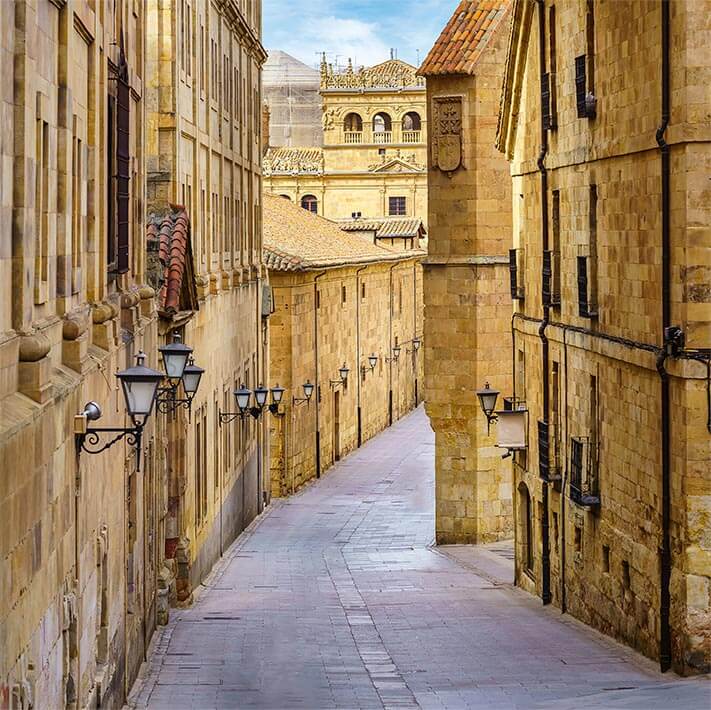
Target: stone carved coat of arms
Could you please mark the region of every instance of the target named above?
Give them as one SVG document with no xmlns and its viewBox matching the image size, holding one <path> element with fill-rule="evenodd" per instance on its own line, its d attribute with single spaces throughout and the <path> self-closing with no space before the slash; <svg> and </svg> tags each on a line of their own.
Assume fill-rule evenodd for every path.
<svg viewBox="0 0 711 710">
<path fill-rule="evenodd" d="M 462 158 L 462 97 L 436 97 L 433 101 L 434 133 L 433 148 L 433 162 L 442 172 L 453 172 L 461 166 Z"/>
</svg>

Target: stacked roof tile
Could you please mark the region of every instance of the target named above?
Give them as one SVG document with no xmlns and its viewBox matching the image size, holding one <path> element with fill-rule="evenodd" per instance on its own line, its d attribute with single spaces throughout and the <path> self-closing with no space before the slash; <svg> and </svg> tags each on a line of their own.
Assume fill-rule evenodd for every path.
<svg viewBox="0 0 711 710">
<path fill-rule="evenodd" d="M 159 312 L 170 316 L 182 309 L 198 310 L 197 292 L 194 280 L 190 234 L 190 223 L 188 215 L 183 207 L 172 205 L 168 212 L 150 215 L 147 230 L 149 246 L 153 243 L 152 249 L 157 250 L 161 273 L 158 276 L 158 292 Z"/>
<path fill-rule="evenodd" d="M 457 74 L 472 74 L 478 58 L 510 6 L 512 0 L 462 0 L 417 72 L 422 76 Z"/>
</svg>

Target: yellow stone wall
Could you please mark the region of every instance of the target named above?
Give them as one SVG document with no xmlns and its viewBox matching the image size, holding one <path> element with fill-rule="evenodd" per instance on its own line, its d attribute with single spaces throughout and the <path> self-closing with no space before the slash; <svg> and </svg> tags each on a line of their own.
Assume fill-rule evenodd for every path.
<svg viewBox="0 0 711 710">
<path fill-rule="evenodd" d="M 267 279 L 261 261 L 261 120 L 260 73 L 264 55 L 260 45 L 245 37 L 251 30 L 258 34 L 260 3 L 250 3 L 234 15 L 235 2 L 198 0 L 189 4 L 149 1 L 150 15 L 148 53 L 150 103 L 147 118 L 148 210 L 161 209 L 170 203 L 183 205 L 189 215 L 200 310 L 183 327 L 183 340 L 194 348 L 194 358 L 205 371 L 190 418 L 182 412 L 169 434 L 169 508 L 166 538 L 167 563 L 175 579 L 177 602 L 189 602 L 192 592 L 236 535 L 262 510 L 265 495 L 269 490 L 265 420 L 235 421 L 221 425 L 219 413 L 235 411 L 233 391 L 243 383 L 252 388 L 263 382 L 268 384 L 266 322 L 261 316 L 262 289 Z M 201 68 L 214 53 L 220 65 L 205 76 Z M 198 430 L 202 438 L 205 471 L 197 464 Z M 194 27 L 195 45 L 187 45 L 186 34 L 181 28 Z M 196 502 L 201 480 L 207 482 L 200 506 Z M 200 57 L 201 45 L 208 55 Z"/>
<path fill-rule="evenodd" d="M 346 88 L 329 88 L 322 85 L 321 94 L 323 113 L 324 142 L 322 166 L 317 171 L 299 169 L 296 164 L 284 171 L 267 171 L 264 180 L 265 191 L 284 196 L 299 204 L 304 195 L 314 195 L 318 201 L 318 214 L 330 219 L 349 219 L 354 212 L 361 212 L 364 218 L 388 216 L 389 196 L 405 196 L 407 215 L 427 220 L 427 138 L 426 91 L 424 86 L 352 89 Z M 380 139 L 373 133 L 373 117 L 382 111 L 391 117 L 392 130 L 387 143 L 375 142 Z M 344 128 L 345 117 L 352 112 L 361 116 L 363 131 L 357 144 L 349 143 Z M 409 112 L 416 112 L 421 120 L 421 129 L 416 135 L 403 130 L 402 119 Z"/>
<path fill-rule="evenodd" d="M 553 603 L 604 632 L 621 639 L 652 658 L 659 658 L 660 639 L 661 447 L 661 381 L 657 368 L 662 339 L 661 194 L 661 160 L 655 134 L 661 120 L 661 2 L 642 7 L 623 1 L 609 5 L 594 3 L 597 116 L 593 119 L 576 117 L 573 57 L 585 52 L 585 16 L 576 6 L 557 4 L 557 129 L 548 131 L 549 149 L 545 162 L 548 172 L 550 228 L 559 232 L 561 304 L 553 308 L 545 333 L 549 341 L 549 379 L 552 464 L 563 480 L 549 485 L 539 480 L 536 422 L 545 416 L 542 406 L 541 279 L 541 181 L 536 162 L 540 149 L 539 55 L 537 13 L 533 11 L 515 140 L 512 144 L 514 243 L 523 250 L 525 300 L 517 302 L 514 353 L 517 393 L 525 394 L 529 412 L 528 453 L 516 456 L 516 583 L 536 594 L 543 593 L 544 496 L 548 496 L 551 595 Z M 709 207 L 704 195 L 711 158 L 706 107 L 702 109 L 698 98 L 709 93 L 698 78 L 708 71 L 708 3 L 671 3 L 671 119 L 664 138 L 671 146 L 671 321 L 685 331 L 687 350 L 711 347 Z M 711 487 L 711 434 L 707 429 L 706 366 L 682 357 L 666 360 L 671 385 L 671 624 L 673 668 L 682 673 L 707 672 L 711 661 L 711 564 L 709 491 Z M 591 447 L 601 505 L 581 508 L 569 498 L 571 437 L 596 437 L 598 444 Z M 592 184 L 597 188 L 597 318 L 582 318 L 578 311 L 577 256 L 590 255 Z M 532 540 L 527 540 L 526 495 L 531 499 Z M 635 43 L 628 45 L 616 41 L 635 26 Z M 555 217 L 554 200 L 559 200 L 559 218 Z"/>
<path fill-rule="evenodd" d="M 288 495 L 312 478 L 323 473 L 335 462 L 412 409 L 422 398 L 423 365 L 422 350 L 413 352 L 412 339 L 422 335 L 422 277 L 418 259 L 412 258 L 389 264 L 384 262 L 363 266 L 346 266 L 319 272 L 288 272 L 270 271 L 270 280 L 274 290 L 275 310 L 270 322 L 271 378 L 286 388 L 282 417 L 272 417 L 270 424 L 272 448 L 271 472 L 272 494 L 276 496 Z M 318 384 L 310 403 L 293 403 L 293 397 L 304 397 L 302 384 L 307 381 Z M 331 381 L 339 379 L 338 369 L 345 363 L 350 370 L 346 387 L 331 387 Z M 397 344 L 402 347 L 398 360 L 385 361 L 393 356 L 389 348 Z M 368 355 L 378 354 L 378 362 L 374 370 L 369 370 Z M 316 431 L 320 440 L 319 469 L 317 473 Z M 361 426 L 358 432 L 359 408 Z"/>
<path fill-rule="evenodd" d="M 511 464 L 501 458 L 504 451 L 496 447 L 496 424 L 489 432 L 475 392 L 487 382 L 504 396 L 511 395 L 511 303 L 508 281 L 508 253 L 511 237 L 510 181 L 507 164 L 493 146 L 507 36 L 507 23 L 502 23 L 478 62 L 475 76 L 432 76 L 427 78 L 431 142 L 438 129 L 433 123 L 433 102 L 440 97 L 462 97 L 462 166 L 454 172 L 441 172 L 433 154 L 428 175 L 429 213 L 429 254 L 424 263 L 426 408 L 435 432 L 435 471 L 436 539 L 439 544 L 489 542 L 513 536 Z"/>
</svg>

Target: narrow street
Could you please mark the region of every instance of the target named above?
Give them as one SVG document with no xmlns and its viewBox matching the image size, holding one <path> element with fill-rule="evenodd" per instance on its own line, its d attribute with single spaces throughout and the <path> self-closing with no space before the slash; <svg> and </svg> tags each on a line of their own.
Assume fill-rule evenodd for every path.
<svg viewBox="0 0 711 710">
<path fill-rule="evenodd" d="M 391 707 L 456 708 L 706 707 L 709 685 L 657 673 L 655 664 L 592 631 L 511 586 L 512 545 L 500 544 L 478 549 L 462 548 L 433 549 L 433 436 L 422 407 L 331 469 L 325 476 L 290 499 L 275 502 L 229 550 L 190 609 L 173 611 L 169 625 L 156 635 L 153 652 L 130 696 L 132 708 L 368 708 Z"/>
</svg>

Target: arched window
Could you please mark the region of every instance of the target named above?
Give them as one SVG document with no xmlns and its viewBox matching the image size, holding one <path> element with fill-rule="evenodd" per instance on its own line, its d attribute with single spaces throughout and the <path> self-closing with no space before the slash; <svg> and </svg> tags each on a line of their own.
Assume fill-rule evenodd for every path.
<svg viewBox="0 0 711 710">
<path fill-rule="evenodd" d="M 360 115 L 352 112 L 347 114 L 344 120 L 344 131 L 349 132 L 362 132 L 362 119 Z"/>
<path fill-rule="evenodd" d="M 413 111 L 405 114 L 402 120 L 403 142 L 410 143 L 420 142 L 421 138 L 421 119 L 418 113 Z"/>
<path fill-rule="evenodd" d="M 372 122 L 373 142 L 378 143 L 390 143 L 392 140 L 392 122 L 390 116 L 384 112 L 380 112 L 375 115 Z"/>
<path fill-rule="evenodd" d="M 313 213 L 318 213 L 318 202 L 316 197 L 312 195 L 304 195 L 301 199 L 301 207 Z"/>
<path fill-rule="evenodd" d="M 534 569 L 534 546 L 533 531 L 535 530 L 533 517 L 534 511 L 529 491 L 525 483 L 521 482 L 518 487 L 519 497 L 519 523 L 521 531 L 522 556 L 526 571 L 532 574 Z"/>
<path fill-rule="evenodd" d="M 291 201 L 291 199 L 289 195 L 283 194 L 278 195 L 282 198 L 287 199 L 285 200 Z"/>
</svg>

